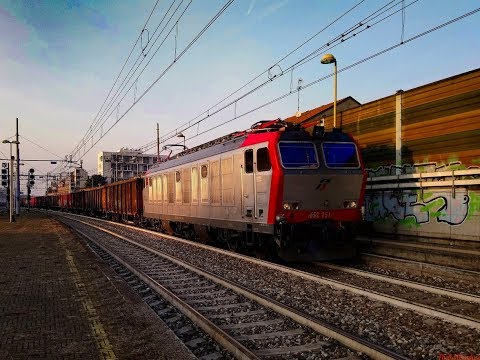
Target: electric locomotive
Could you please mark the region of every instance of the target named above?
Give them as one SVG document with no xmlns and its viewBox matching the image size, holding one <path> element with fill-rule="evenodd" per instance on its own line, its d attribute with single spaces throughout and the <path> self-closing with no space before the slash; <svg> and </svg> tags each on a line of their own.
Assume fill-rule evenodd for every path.
<svg viewBox="0 0 480 360">
<path fill-rule="evenodd" d="M 182 152 L 175 157 L 153 167 L 145 174 L 145 186 L 143 190 L 143 222 L 160 230 L 204 242 L 214 240 L 233 250 L 250 249 L 260 255 L 273 255 L 288 261 L 310 261 L 351 257 L 356 253 L 353 239 L 355 226 L 360 220 L 366 182 L 366 175 L 356 142 L 351 136 L 337 129 L 327 133 L 322 125 L 316 125 L 311 133 L 300 126 L 278 120 L 257 122 L 247 131 L 233 133 L 213 141 Z"/>
</svg>

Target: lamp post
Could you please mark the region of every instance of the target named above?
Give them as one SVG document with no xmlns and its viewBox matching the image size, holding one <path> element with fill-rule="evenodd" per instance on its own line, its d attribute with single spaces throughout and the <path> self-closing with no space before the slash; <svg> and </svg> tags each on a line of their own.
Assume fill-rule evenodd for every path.
<svg viewBox="0 0 480 360">
<path fill-rule="evenodd" d="M 337 93 L 337 61 L 335 57 L 331 54 L 326 54 L 322 57 L 321 62 L 323 64 L 329 64 L 333 63 L 334 65 L 334 114 L 333 119 L 334 117 L 333 127 L 335 130 L 336 126 L 336 113 Z"/>
<path fill-rule="evenodd" d="M 14 222 L 15 221 L 14 216 L 13 185 L 13 169 L 14 157 L 12 154 L 12 145 L 15 144 L 19 145 L 19 141 L 15 141 L 3 140 L 2 143 L 6 144 L 10 144 L 10 168 L 9 189 L 10 187 L 9 196 L 9 216 L 10 222 Z M 19 176 L 18 172 L 16 176 Z"/>
<path fill-rule="evenodd" d="M 186 149 L 185 142 L 185 136 L 184 134 L 180 132 L 180 133 L 177 134 L 178 139 L 179 138 L 183 138 L 183 146 L 184 150 Z"/>
</svg>

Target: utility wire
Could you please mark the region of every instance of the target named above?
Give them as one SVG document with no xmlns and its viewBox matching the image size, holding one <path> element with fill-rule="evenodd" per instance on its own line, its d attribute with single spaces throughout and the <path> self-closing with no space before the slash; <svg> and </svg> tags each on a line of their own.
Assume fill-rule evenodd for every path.
<svg viewBox="0 0 480 360">
<path fill-rule="evenodd" d="M 393 45 L 371 55 L 347 66 L 337 71 L 337 73 L 344 72 L 384 54 L 399 47 L 445 27 L 450 25 L 465 18 L 475 14 L 480 11 L 480 7 L 469 12 L 436 26 L 396 44 Z M 209 132 L 247 115 L 286 98 L 294 94 L 300 90 L 295 90 L 286 93 L 280 96 L 260 105 L 234 117 L 195 135 L 189 138 L 190 140 Z M 308 88 L 333 76 L 333 74 L 330 74 L 319 78 L 307 84 L 302 86 L 301 90 Z"/>
<path fill-rule="evenodd" d="M 130 58 L 142 35 L 143 30 L 137 38 L 130 52 L 114 82 L 108 93 L 97 114 L 93 120 L 90 126 L 87 130 L 87 134 L 91 130 L 94 125 L 95 121 L 110 95 L 117 82 L 121 75 Z M 142 28 L 143 29 L 145 29 L 151 17 L 159 2 L 159 0 L 157 0 L 152 9 L 149 15 Z M 75 148 L 81 145 L 84 140 L 86 140 L 87 135 L 85 135 Z"/>
<path fill-rule="evenodd" d="M 135 74 L 142 64 L 147 55 L 148 55 L 162 34 L 185 0 L 182 0 L 170 16 L 167 22 L 149 48 L 145 53 L 143 52 L 146 48 L 142 50 L 142 53 L 138 56 L 136 60 L 113 96 L 108 105 L 103 111 L 98 120 L 96 128 L 91 131 L 98 130 L 98 125 L 101 121 L 102 125 L 106 122 L 113 112 L 113 110 L 105 120 L 105 116 L 112 108 L 118 98 L 122 95 L 122 91 L 128 86 L 130 81 L 135 75 Z M 147 67 L 153 59 L 156 54 L 165 42 L 174 28 L 172 27 L 149 60 L 125 93 L 123 97 L 118 101 L 117 106 L 119 106 L 121 102 L 138 80 Z M 151 37 L 153 37 L 161 25 L 166 16 L 175 2 L 174 0 L 155 30 Z M 177 24 L 191 4 L 193 0 L 191 0 L 176 21 Z"/>
<path fill-rule="evenodd" d="M 121 94 L 143 62 L 145 58 L 149 53 L 163 33 L 165 29 L 177 12 L 180 7 L 183 3 L 183 0 L 182 0 L 171 15 L 167 22 L 151 45 L 145 53 L 143 52 L 146 48 L 142 49 L 142 53 L 139 55 L 127 74 L 115 92 L 108 104 L 103 110 L 95 125 L 86 137 L 88 139 L 93 139 L 93 137 L 103 126 L 113 113 L 119 106 L 122 101 L 136 83 L 141 75 L 164 43 L 173 29 L 173 26 L 170 30 L 142 70 L 141 71 L 135 80 L 124 94 L 124 96 L 118 101 L 117 106 L 113 108 L 109 115 L 105 118 L 105 114 L 111 109 L 115 102 Z M 162 23 L 176 1 L 174 0 L 166 12 L 152 35 L 152 38 L 156 34 Z M 78 153 L 88 140 L 86 140 L 72 152 L 72 156 L 74 156 Z M 176 21 L 179 21 L 192 2 L 191 0 Z M 138 62 L 139 58 L 141 62 Z"/>
<path fill-rule="evenodd" d="M 29 139 L 22 135 L 18 135 L 22 138 L 26 140 L 36 146 L 44 150 L 50 154 L 56 157 L 57 158 L 62 159 L 62 156 L 60 156 L 50 151 L 44 147 L 33 141 Z"/>
<path fill-rule="evenodd" d="M 271 70 L 276 67 L 284 60 L 296 52 L 301 48 L 323 32 L 333 25 L 352 11 L 363 3 L 366 0 L 361 0 L 349 9 L 325 26 L 320 30 L 295 48 L 287 53 L 273 64 L 240 87 L 235 90 L 210 107 L 206 110 L 200 113 L 192 119 L 173 130 L 163 135 L 162 138 L 169 135 L 178 133 L 183 126 L 190 125 L 192 121 L 194 121 L 206 114 L 208 118 L 210 116 L 210 111 L 219 105 L 251 84 L 262 76 L 266 74 Z M 148 144 L 141 146 L 141 148 L 152 145 L 149 142 Z M 389 3 L 396 1 L 394 0 Z"/>
<path fill-rule="evenodd" d="M 368 26 L 368 22 L 376 19 L 398 5 L 402 3 L 402 0 L 393 0 L 388 3 L 369 15 L 359 22 L 352 26 L 323 45 L 289 66 L 280 74 L 264 82 L 249 90 L 245 93 L 212 112 L 209 111 L 201 118 L 193 123 L 191 122 L 199 118 L 199 116 L 187 122 L 161 137 L 161 144 L 175 137 L 178 132 L 182 132 L 196 126 L 205 120 L 215 115 L 237 103 L 239 101 L 254 93 L 273 81 L 285 75 L 308 62 L 313 60 L 320 55 L 320 50 L 331 49 L 348 40 L 356 36 L 357 33 L 360 33 L 389 18 L 400 11 L 401 9 L 395 11 L 387 15 Z M 150 149 L 157 142 L 154 140 L 141 147 Z M 405 6 L 410 6 L 420 0 L 415 0 Z M 356 34 L 351 32 L 356 29 L 360 29 Z M 205 114 L 204 111 L 201 115 Z"/>
<path fill-rule="evenodd" d="M 177 56 L 176 59 L 175 58 L 152 83 L 139 97 L 111 126 L 107 129 L 99 139 L 90 146 L 80 158 L 84 156 L 105 136 L 109 133 L 114 126 L 140 101 L 153 87 L 176 63 L 180 59 L 184 56 L 187 51 L 192 47 L 208 29 L 227 9 L 235 0 L 228 0 L 223 6 L 217 13 L 191 41 Z"/>
</svg>

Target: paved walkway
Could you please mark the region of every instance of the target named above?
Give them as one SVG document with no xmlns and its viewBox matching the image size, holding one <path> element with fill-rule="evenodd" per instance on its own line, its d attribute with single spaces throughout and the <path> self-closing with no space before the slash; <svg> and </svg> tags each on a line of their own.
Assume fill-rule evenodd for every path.
<svg viewBox="0 0 480 360">
<path fill-rule="evenodd" d="M 24 214 L 11 225 L 5 215 L 0 215 L 0 359 L 123 359 L 190 359 L 190 355 L 155 315 L 126 285 L 112 270 L 88 250 L 84 244 L 64 226 L 44 214 L 30 212 Z"/>
</svg>

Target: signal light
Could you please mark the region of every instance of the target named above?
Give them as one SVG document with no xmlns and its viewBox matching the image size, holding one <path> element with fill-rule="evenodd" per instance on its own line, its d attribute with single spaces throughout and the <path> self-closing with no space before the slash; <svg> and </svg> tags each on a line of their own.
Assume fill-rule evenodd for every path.
<svg viewBox="0 0 480 360">
<path fill-rule="evenodd" d="M 30 186 L 33 186 L 35 183 L 35 179 L 34 170 L 32 167 L 29 171 L 29 180 L 28 182 Z"/>
</svg>

